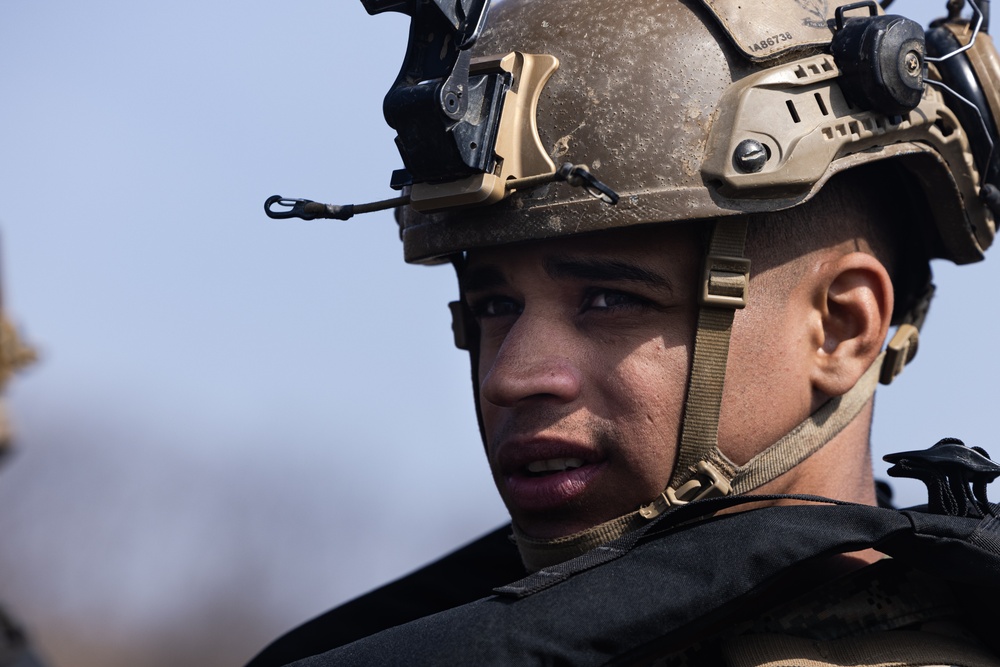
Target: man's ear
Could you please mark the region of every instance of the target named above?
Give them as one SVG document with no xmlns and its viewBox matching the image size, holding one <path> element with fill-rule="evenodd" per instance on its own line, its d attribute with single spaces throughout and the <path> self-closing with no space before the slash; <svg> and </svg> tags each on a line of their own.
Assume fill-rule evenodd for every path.
<svg viewBox="0 0 1000 667">
<path fill-rule="evenodd" d="M 839 396 L 851 389 L 880 353 L 888 331 L 893 310 L 893 290 L 889 273 L 879 260 L 869 254 L 854 250 L 822 264 L 813 306 L 818 309 L 817 330 L 817 345 L 811 381 L 815 390 L 828 397 Z"/>
</svg>

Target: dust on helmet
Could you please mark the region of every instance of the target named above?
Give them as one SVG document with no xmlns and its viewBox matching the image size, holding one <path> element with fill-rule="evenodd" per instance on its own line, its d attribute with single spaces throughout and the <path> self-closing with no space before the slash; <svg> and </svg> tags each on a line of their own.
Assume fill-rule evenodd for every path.
<svg viewBox="0 0 1000 667">
<path fill-rule="evenodd" d="M 551 185 L 514 192 L 497 205 L 427 214 L 408 206 L 400 211 L 405 258 L 412 262 L 430 262 L 472 248 L 581 233 L 643 223 L 701 219 L 790 208 L 809 200 L 833 174 L 863 163 L 895 157 L 914 164 L 914 172 L 935 194 L 931 255 L 962 263 L 979 260 L 994 235 L 993 219 L 979 194 L 980 180 L 968 139 L 951 107 L 964 107 L 938 86 L 921 84 L 914 108 L 878 110 L 843 89 L 843 67 L 830 52 L 836 8 L 823 0 L 774 2 L 642 0 L 638 2 L 500 0 L 490 10 L 487 25 L 475 48 L 481 54 L 552 54 L 560 65 L 541 91 L 537 105 L 538 138 L 549 156 L 556 162 L 582 163 L 621 197 L 613 209 L 582 190 Z M 980 32 L 975 43 L 989 62 L 990 90 L 999 71 L 989 37 Z M 967 23 L 949 25 L 967 39 Z M 912 50 L 923 64 L 922 44 Z M 847 27 L 861 18 L 844 18 Z"/>
</svg>

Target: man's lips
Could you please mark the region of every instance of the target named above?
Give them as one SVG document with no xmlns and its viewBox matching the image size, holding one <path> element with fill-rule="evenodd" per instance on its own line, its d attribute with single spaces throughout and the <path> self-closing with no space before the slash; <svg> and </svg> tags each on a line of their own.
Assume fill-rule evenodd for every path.
<svg viewBox="0 0 1000 667">
<path fill-rule="evenodd" d="M 606 462 L 603 456 L 592 448 L 572 442 L 557 439 L 534 438 L 509 440 L 498 446 L 496 459 L 501 493 L 505 499 L 511 511 L 535 512 L 556 509 L 577 498 L 584 493 L 603 469 Z"/>
</svg>

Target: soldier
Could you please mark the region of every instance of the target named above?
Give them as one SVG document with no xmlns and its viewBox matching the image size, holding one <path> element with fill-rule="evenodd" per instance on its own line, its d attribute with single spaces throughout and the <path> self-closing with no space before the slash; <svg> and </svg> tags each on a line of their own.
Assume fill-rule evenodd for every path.
<svg viewBox="0 0 1000 667">
<path fill-rule="evenodd" d="M 35 361 L 35 352 L 21 341 L 14 326 L 7 318 L 0 307 L 0 395 L 12 377 L 18 370 Z M 37 667 L 41 664 L 30 649 L 28 640 L 22 629 L 0 607 L 0 667 Z M 2 401 L 0 403 L 0 464 L 8 456 L 11 450 L 12 433 Z"/>
<path fill-rule="evenodd" d="M 914 356 L 931 295 L 930 258 L 975 263 L 993 241 L 1000 200 L 996 123 L 1000 115 L 1000 61 L 987 34 L 987 2 L 949 2 L 949 15 L 928 31 L 870 1 L 838 6 L 819 0 L 577 0 L 423 1 L 363 0 L 369 12 L 404 11 L 413 17 L 407 61 L 383 106 L 407 168 L 393 175 L 402 197 L 373 205 L 336 206 L 272 197 L 266 207 L 272 217 L 340 217 L 396 205 L 407 262 L 454 264 L 462 299 L 452 306 L 457 344 L 470 352 L 478 417 L 491 470 L 513 523 L 417 573 L 320 617 L 270 646 L 251 665 L 411 663 L 474 664 L 1000 664 L 995 633 L 1000 531 L 985 488 L 1000 472 L 984 452 L 948 438 L 929 449 L 896 455 L 892 474 L 923 479 L 931 495 L 925 512 L 878 509 L 868 444 L 875 386 L 892 382 Z"/>
</svg>

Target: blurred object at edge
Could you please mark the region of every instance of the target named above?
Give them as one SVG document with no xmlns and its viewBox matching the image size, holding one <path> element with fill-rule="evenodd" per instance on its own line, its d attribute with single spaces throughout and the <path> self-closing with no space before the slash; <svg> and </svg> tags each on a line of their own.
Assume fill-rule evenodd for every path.
<svg viewBox="0 0 1000 667">
<path fill-rule="evenodd" d="M 11 425 L 7 416 L 2 396 L 8 382 L 13 375 L 36 360 L 37 356 L 33 348 L 22 341 L 15 327 L 6 316 L 2 307 L 2 295 L 0 295 L 0 463 L 5 462 L 9 455 L 13 438 Z M 0 667 L 41 667 L 41 663 L 31 650 L 26 634 L 7 614 L 0 606 Z"/>
</svg>

